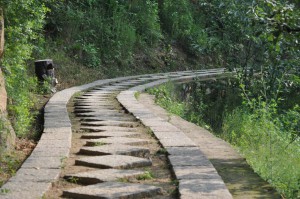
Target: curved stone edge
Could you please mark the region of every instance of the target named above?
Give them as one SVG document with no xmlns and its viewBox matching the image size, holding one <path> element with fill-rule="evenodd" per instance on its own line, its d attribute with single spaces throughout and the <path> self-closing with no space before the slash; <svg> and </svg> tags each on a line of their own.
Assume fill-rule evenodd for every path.
<svg viewBox="0 0 300 199">
<path fill-rule="evenodd" d="M 134 100 L 134 92 L 145 90 L 146 88 L 155 86 L 166 82 L 170 80 L 183 81 L 189 81 L 196 77 L 208 77 L 207 72 L 212 76 L 223 73 L 224 69 L 210 69 L 208 70 L 186 71 L 178 72 L 162 73 L 133 76 L 123 77 L 111 79 L 100 80 L 87 84 L 81 86 L 77 86 L 60 91 L 54 94 L 48 102 L 45 108 L 45 112 L 44 116 L 45 120 L 43 133 L 36 147 L 28 158 L 24 162 L 20 168 L 13 177 L 6 182 L 0 189 L 0 198 L 7 199 L 23 199 L 42 198 L 44 194 L 50 188 L 52 183 L 59 178 L 60 170 L 63 167 L 64 161 L 69 155 L 72 135 L 71 124 L 66 106 L 71 98 L 75 93 L 84 91 L 89 89 L 95 87 L 115 82 L 134 79 L 137 78 L 146 78 L 157 75 L 160 80 L 127 90 L 132 94 Z M 186 76 L 183 78 L 178 76 L 184 75 Z"/>
<path fill-rule="evenodd" d="M 202 74 L 197 74 L 186 77 L 172 78 L 168 80 L 160 80 L 131 88 L 126 91 L 122 91 L 117 97 L 118 101 L 130 112 L 146 126 L 149 127 L 160 143 L 165 148 L 168 153 L 168 158 L 176 178 L 179 184 L 178 189 L 181 199 L 202 198 L 214 198 L 231 199 L 232 196 L 221 177 L 219 175 L 214 167 L 192 140 L 179 129 L 170 123 L 155 115 L 149 110 L 139 103 L 135 97 L 135 93 L 144 91 L 149 88 L 165 83 L 170 80 L 179 82 L 192 80 L 196 77 L 202 80 L 218 76 L 227 75 L 224 71 L 221 70 L 210 73 Z"/>
</svg>

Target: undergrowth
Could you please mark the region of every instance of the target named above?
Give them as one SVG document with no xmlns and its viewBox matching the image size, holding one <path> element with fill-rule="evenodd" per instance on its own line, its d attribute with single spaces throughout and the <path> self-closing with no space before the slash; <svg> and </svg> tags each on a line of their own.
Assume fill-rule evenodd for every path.
<svg viewBox="0 0 300 199">
<path fill-rule="evenodd" d="M 254 113 L 244 108 L 238 108 L 225 117 L 223 125 L 223 135 L 226 140 L 238 147 L 241 153 L 246 157 L 247 161 L 260 176 L 272 185 L 286 198 L 299 198 L 300 196 L 300 148 L 300 139 L 293 140 L 291 130 L 281 128 L 282 121 L 270 113 L 269 107 L 261 107 L 254 112 Z M 280 116 L 284 118 L 288 116 Z M 298 120 L 300 118 L 298 114 Z"/>
<path fill-rule="evenodd" d="M 253 100 L 252 102 L 255 109 L 251 109 L 244 104 L 234 103 L 237 98 L 229 97 L 222 97 L 222 100 L 218 100 L 218 96 L 224 92 L 212 92 L 211 97 L 203 97 L 205 94 L 209 96 L 208 92 L 212 85 L 208 83 L 208 88 L 200 84 L 187 93 L 184 93 L 185 89 L 182 89 L 182 85 L 176 86 L 170 82 L 148 90 L 149 93 L 155 95 L 155 102 L 160 105 L 171 113 L 178 115 L 185 119 L 210 130 L 233 145 L 238 147 L 238 149 L 256 172 L 278 190 L 284 198 L 300 198 L 300 139 L 295 134 L 299 129 L 300 113 L 298 104 L 293 108 L 278 114 L 278 108 L 275 104 L 272 106 L 265 103 Z M 212 111 L 207 111 L 207 109 L 216 105 L 211 103 L 215 101 L 218 105 L 223 104 Z M 215 121 L 216 116 L 221 126 Z M 239 95 L 233 92 L 228 94 L 235 95 Z M 214 85 L 221 85 L 215 82 Z"/>
</svg>

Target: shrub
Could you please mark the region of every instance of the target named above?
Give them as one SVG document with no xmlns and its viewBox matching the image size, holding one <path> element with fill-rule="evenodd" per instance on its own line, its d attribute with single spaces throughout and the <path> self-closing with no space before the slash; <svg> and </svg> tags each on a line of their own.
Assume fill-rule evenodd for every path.
<svg viewBox="0 0 300 199">
<path fill-rule="evenodd" d="M 291 142 L 290 136 L 292 135 L 289 128 L 282 130 L 278 124 L 278 120 L 271 115 L 267 107 L 261 107 L 260 109 L 256 109 L 255 113 L 251 113 L 247 109 L 239 108 L 230 114 L 229 113 L 225 119 L 223 128 L 225 139 L 231 143 L 239 147 L 240 150 L 244 155 L 249 163 L 259 175 L 270 183 L 286 198 L 297 198 L 300 194 L 300 171 L 298 168 L 300 167 L 299 140 Z M 285 118 L 284 121 L 292 116 L 288 115 L 284 116 L 281 116 L 281 119 Z"/>
<path fill-rule="evenodd" d="M 38 49 L 38 44 L 41 40 L 41 30 L 44 24 L 44 19 L 47 9 L 42 2 L 32 0 L 18 1 L 20 0 L 13 1 L 5 0 L 1 0 L 0 4 L 4 6 L 4 13 L 6 25 L 5 34 L 6 38 L 5 49 L 5 53 L 2 62 L 4 69 L 6 81 L 6 86 L 9 98 L 8 108 L 11 118 L 14 118 L 13 123 L 16 132 L 18 136 L 24 135 L 27 131 L 32 121 L 33 117 L 30 111 L 33 105 L 32 97 L 30 95 L 30 91 L 35 88 L 36 84 L 34 79 L 28 76 L 27 71 L 27 61 L 31 58 L 33 50 Z"/>
</svg>

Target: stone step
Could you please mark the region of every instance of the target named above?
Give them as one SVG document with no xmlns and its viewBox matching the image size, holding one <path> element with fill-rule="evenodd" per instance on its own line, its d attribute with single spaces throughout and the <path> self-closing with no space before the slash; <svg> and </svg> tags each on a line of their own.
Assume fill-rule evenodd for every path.
<svg viewBox="0 0 300 199">
<path fill-rule="evenodd" d="M 104 156 L 86 157 L 75 160 L 75 165 L 92 167 L 105 169 L 109 168 L 122 169 L 126 169 L 138 167 L 142 167 L 151 166 L 152 162 L 148 159 L 130 156 L 120 155 L 108 155 Z"/>
<path fill-rule="evenodd" d="M 86 141 L 86 145 L 89 146 L 94 146 L 98 144 L 96 143 L 107 144 L 122 144 L 133 145 L 133 144 L 137 145 L 141 145 L 149 143 L 149 140 L 136 138 L 118 137 L 110 137 L 106 138 L 94 139 Z"/>
<path fill-rule="evenodd" d="M 88 155 L 124 155 L 140 157 L 149 157 L 150 152 L 148 148 L 141 147 L 137 146 L 133 146 L 120 144 L 113 144 L 109 145 L 98 146 L 88 147 L 82 147 L 79 152 L 79 154 Z"/>
<path fill-rule="evenodd" d="M 88 98 L 86 99 L 80 99 L 74 100 L 74 104 L 76 105 L 85 103 L 90 104 L 96 104 L 94 105 L 101 104 L 99 105 L 107 103 L 109 104 L 112 104 L 113 97 L 108 98 L 98 97 L 92 97 L 94 98 L 90 97 L 93 99 Z"/>
<path fill-rule="evenodd" d="M 82 124 L 80 125 L 87 126 L 110 126 L 127 127 L 136 127 L 141 125 L 137 122 L 133 122 L 119 121 L 85 121 L 80 123 Z"/>
<path fill-rule="evenodd" d="M 127 117 L 124 116 L 120 117 L 106 116 L 100 115 L 102 116 L 98 115 L 100 116 L 88 117 L 79 117 L 81 121 L 129 121 L 134 122 L 138 121 L 133 117 L 129 117 L 131 116 Z"/>
<path fill-rule="evenodd" d="M 131 132 L 135 132 L 139 131 L 135 128 L 122 127 L 110 126 L 93 127 L 89 126 L 83 126 L 79 129 L 91 132 L 97 132 L 112 131 L 116 131 Z"/>
<path fill-rule="evenodd" d="M 104 115 L 108 113 L 109 114 L 113 114 L 124 113 L 124 111 L 122 110 L 110 110 L 102 108 L 101 109 L 93 110 L 76 110 L 72 111 L 76 114 L 81 113 L 87 113 L 100 114 L 104 114 Z"/>
<path fill-rule="evenodd" d="M 63 192 L 63 196 L 65 197 L 77 199 L 76 198 L 84 199 L 101 198 L 127 199 L 132 198 L 146 198 L 146 197 L 150 198 L 156 195 L 161 193 L 161 189 L 158 187 L 147 185 L 135 184 L 115 182 L 107 182 L 105 183 L 99 183 L 99 184 L 82 187 L 70 189 Z"/>
<path fill-rule="evenodd" d="M 113 97 L 110 95 L 105 96 L 101 95 L 96 95 L 98 96 L 92 95 L 88 96 L 78 97 L 74 99 L 74 102 L 94 102 L 100 101 L 98 102 L 104 101 L 108 101 L 112 99 Z M 92 97 L 96 97 L 97 99 L 97 101 L 95 99 L 91 99 Z"/>
<path fill-rule="evenodd" d="M 96 110 L 100 108 L 101 109 L 121 109 L 121 106 L 117 107 L 114 105 L 108 105 L 104 106 L 101 105 L 97 106 L 75 106 L 75 110 Z"/>
<path fill-rule="evenodd" d="M 120 137 L 137 136 L 141 135 L 140 133 L 136 132 L 127 132 L 117 131 L 115 132 L 99 132 L 89 133 L 85 133 L 80 137 L 83 139 L 97 139 L 101 138 L 116 137 Z"/>
<path fill-rule="evenodd" d="M 111 117 L 122 117 L 127 116 L 123 113 L 104 113 L 106 114 L 102 113 L 96 113 L 91 112 L 87 113 L 76 113 L 76 116 L 81 117 L 99 117 L 99 120 L 102 116 L 102 118 Z M 131 118 L 133 118 L 132 116 Z"/>
<path fill-rule="evenodd" d="M 94 171 L 84 172 L 73 174 L 68 174 L 64 176 L 64 178 L 72 182 L 75 178 L 76 183 L 88 185 L 100 183 L 104 182 L 117 181 L 120 179 L 125 178 L 127 179 L 136 177 L 140 175 L 144 174 L 144 171 L 132 170 L 128 170 L 110 169 L 98 169 Z"/>
</svg>

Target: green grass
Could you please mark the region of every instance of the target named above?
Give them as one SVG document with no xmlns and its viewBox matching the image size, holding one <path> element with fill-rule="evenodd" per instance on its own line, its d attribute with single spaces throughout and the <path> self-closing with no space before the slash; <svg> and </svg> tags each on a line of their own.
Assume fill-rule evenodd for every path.
<svg viewBox="0 0 300 199">
<path fill-rule="evenodd" d="M 92 146 L 102 146 L 108 144 L 104 142 L 94 142 L 93 141 Z"/>
<path fill-rule="evenodd" d="M 288 136 L 289 132 L 283 132 L 273 120 L 272 118 L 265 116 L 262 112 L 258 115 L 252 114 L 242 109 L 238 109 L 231 114 L 227 116 L 224 122 L 224 138 L 233 144 L 239 147 L 242 154 L 246 157 L 247 161 L 260 176 L 271 184 L 286 198 L 300 198 L 300 142 L 298 141 L 291 142 Z"/>
<path fill-rule="evenodd" d="M 217 136 L 222 138 L 229 142 L 233 145 L 237 146 L 240 151 L 254 170 L 264 179 L 270 183 L 285 198 L 300 198 L 300 140 L 295 138 L 297 131 L 297 121 L 299 121 L 299 112 L 297 107 L 280 115 L 271 109 L 266 107 L 257 107 L 254 111 L 250 111 L 243 105 L 239 108 L 229 107 L 226 105 L 220 105 L 223 101 L 216 100 L 220 110 L 224 111 L 216 113 L 218 109 L 212 108 L 207 113 L 206 118 L 215 122 L 216 114 L 219 119 Z M 173 85 L 169 83 L 148 91 L 156 96 L 155 102 L 172 113 L 180 116 L 198 125 L 205 127 L 205 121 L 203 121 L 203 113 L 208 105 L 207 104 L 212 102 L 212 98 L 208 97 L 204 102 L 200 94 L 194 94 L 195 99 L 192 99 L 192 106 L 187 106 L 187 101 L 182 101 L 176 96 L 180 95 Z M 225 100 L 232 104 L 235 99 L 232 96 Z M 202 91 L 196 89 L 198 93 Z M 200 106 L 200 110 L 195 108 Z M 224 109 L 220 109 L 224 106 Z"/>
<path fill-rule="evenodd" d="M 150 180 L 154 178 L 154 177 L 153 173 L 149 170 L 146 171 L 142 174 L 136 177 L 138 181 L 139 180 Z"/>
</svg>

